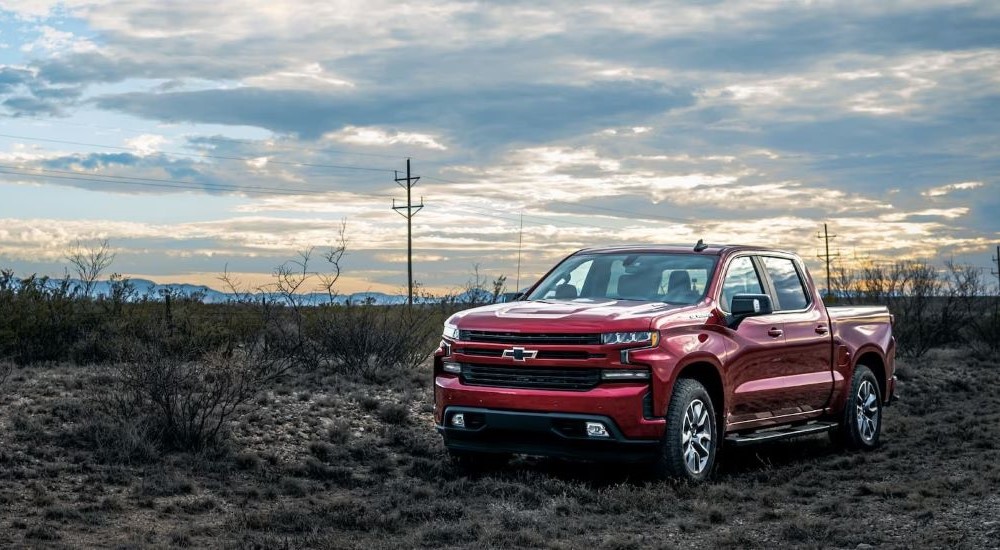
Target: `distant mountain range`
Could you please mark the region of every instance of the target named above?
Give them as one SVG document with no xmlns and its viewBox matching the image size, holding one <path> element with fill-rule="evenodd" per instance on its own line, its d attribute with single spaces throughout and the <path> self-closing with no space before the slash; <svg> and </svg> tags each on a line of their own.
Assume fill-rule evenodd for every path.
<svg viewBox="0 0 1000 550">
<path fill-rule="evenodd" d="M 179 283 L 160 284 L 144 279 L 128 279 L 134 290 L 135 299 L 163 300 L 166 295 L 176 298 L 181 297 L 197 297 L 204 303 L 224 303 L 232 301 L 238 297 L 234 294 L 216 290 L 203 285 L 195 285 Z M 369 303 L 380 305 L 396 305 L 405 304 L 408 298 L 404 295 L 390 294 L 379 292 L 358 292 L 350 294 L 338 295 L 333 298 L 332 303 L 343 304 L 349 301 L 356 304 Z M 488 302 L 492 299 L 492 294 L 483 290 L 473 289 L 449 298 L 459 303 L 469 303 L 474 301 L 479 303 Z M 325 293 L 316 292 L 298 295 L 306 305 L 321 305 L 331 303 L 330 297 Z M 111 295 L 113 286 L 112 281 L 96 281 L 90 295 L 96 297 L 106 297 Z M 255 293 L 254 296 L 264 296 L 271 300 L 283 300 L 282 295 L 275 293 Z M 83 285 L 82 280 L 70 279 L 71 286 L 82 289 Z M 426 302 L 435 302 L 438 300 L 420 300 Z M 51 282 L 58 283 L 59 279 Z"/>
</svg>

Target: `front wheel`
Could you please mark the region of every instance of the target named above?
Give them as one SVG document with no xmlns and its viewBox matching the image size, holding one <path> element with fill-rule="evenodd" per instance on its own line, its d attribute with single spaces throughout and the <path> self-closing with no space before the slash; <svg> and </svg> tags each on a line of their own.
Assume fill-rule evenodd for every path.
<svg viewBox="0 0 1000 550">
<path fill-rule="evenodd" d="M 710 476 L 719 447 L 719 440 L 715 412 L 711 398 L 702 384 L 698 380 L 682 378 L 675 383 L 666 419 L 666 430 L 656 468 L 659 475 L 702 482 Z"/>
<path fill-rule="evenodd" d="M 835 441 L 849 448 L 867 450 L 874 449 L 878 444 L 881 429 L 882 411 L 882 400 L 877 379 L 869 368 L 863 365 L 857 365 L 852 380 L 851 387 L 838 429 L 833 434 Z"/>
</svg>

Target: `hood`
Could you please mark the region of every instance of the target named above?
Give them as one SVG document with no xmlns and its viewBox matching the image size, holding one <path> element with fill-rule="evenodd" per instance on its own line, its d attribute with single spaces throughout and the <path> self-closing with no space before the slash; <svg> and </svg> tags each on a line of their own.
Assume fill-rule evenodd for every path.
<svg viewBox="0 0 1000 550">
<path fill-rule="evenodd" d="M 543 332 L 588 332 L 641 331 L 649 329 L 653 320 L 663 315 L 689 306 L 671 305 L 659 302 L 645 302 L 614 300 L 594 300 L 578 299 L 569 301 L 561 300 L 547 300 L 515 302 L 485 306 L 456 313 L 449 321 L 463 330 L 480 330 L 522 332 L 526 333 Z"/>
</svg>

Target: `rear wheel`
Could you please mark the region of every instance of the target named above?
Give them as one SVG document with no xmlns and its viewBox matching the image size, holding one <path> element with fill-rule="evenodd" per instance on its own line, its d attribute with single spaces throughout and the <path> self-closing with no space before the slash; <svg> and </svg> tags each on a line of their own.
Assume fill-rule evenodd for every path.
<svg viewBox="0 0 1000 550">
<path fill-rule="evenodd" d="M 666 430 L 656 468 L 659 475 L 701 482 L 709 477 L 716 460 L 719 439 L 714 407 L 710 396 L 702 384 L 696 380 L 683 378 L 675 382 L 666 420 Z"/>
<path fill-rule="evenodd" d="M 881 429 L 882 411 L 882 400 L 877 379 L 870 369 L 863 365 L 857 365 L 852 380 L 851 387 L 838 429 L 832 435 L 835 441 L 849 448 L 867 450 L 874 449 L 878 444 Z"/>
</svg>

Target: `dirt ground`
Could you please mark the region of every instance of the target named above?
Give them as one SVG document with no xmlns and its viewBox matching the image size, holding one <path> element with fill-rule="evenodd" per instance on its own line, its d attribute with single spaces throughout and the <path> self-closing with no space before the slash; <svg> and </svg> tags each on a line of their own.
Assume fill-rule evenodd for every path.
<svg viewBox="0 0 1000 550">
<path fill-rule="evenodd" d="M 452 467 L 432 426 L 429 371 L 410 372 L 382 385 L 302 373 L 258 399 L 233 428 L 225 448 L 194 454 L 156 452 L 132 461 L 113 460 L 87 440 L 88 394 L 104 380 L 101 368 L 59 365 L 17 368 L 0 391 L 0 547 L 398 548 L 403 547 L 688 548 L 809 547 L 824 548 L 1000 548 L 1000 364 L 976 360 L 961 352 L 937 350 L 917 362 L 901 365 L 900 401 L 886 410 L 882 446 L 873 453 L 846 452 L 831 445 L 825 435 L 748 448 L 726 449 L 714 480 L 702 486 L 650 480 L 628 466 L 519 458 L 500 471 L 467 476 Z"/>
</svg>

